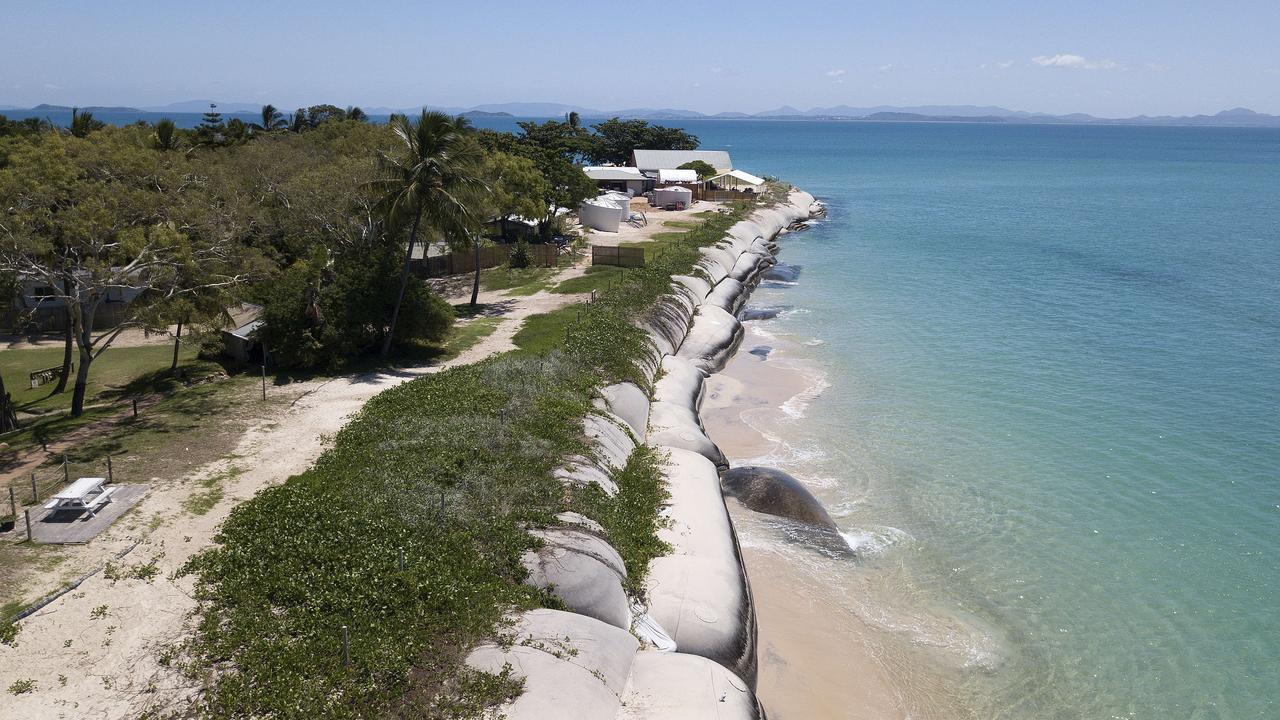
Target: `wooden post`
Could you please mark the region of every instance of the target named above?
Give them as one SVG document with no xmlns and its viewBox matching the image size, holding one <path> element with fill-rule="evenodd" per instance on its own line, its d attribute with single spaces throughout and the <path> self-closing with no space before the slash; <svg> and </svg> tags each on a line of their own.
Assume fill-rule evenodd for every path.
<svg viewBox="0 0 1280 720">
<path fill-rule="evenodd" d="M 132 402 L 132 414 L 135 419 L 138 415 L 138 410 L 137 399 L 133 397 Z"/>
<path fill-rule="evenodd" d="M 38 502 L 38 496 L 36 474 L 34 471 L 31 474 L 32 503 L 34 504 Z"/>
<path fill-rule="evenodd" d="M 349 633 L 347 624 L 341 627 L 342 635 L 342 660 L 344 668 L 348 667 L 350 662 L 349 645 Z"/>
<path fill-rule="evenodd" d="M 66 453 L 63 453 L 63 464 L 64 484 L 69 483 L 69 466 Z"/>
<path fill-rule="evenodd" d="M 11 509 L 11 516 L 16 520 L 16 493 L 13 487 L 11 485 L 9 488 L 9 494 Z"/>
<path fill-rule="evenodd" d="M 24 513 L 27 531 L 27 538 L 28 542 L 33 542 L 33 528 L 32 526 L 30 509 L 25 509 Z"/>
<path fill-rule="evenodd" d="M 262 388 L 262 400 L 266 401 L 266 384 L 265 363 L 261 366 Z"/>
<path fill-rule="evenodd" d="M 112 459 L 110 455 L 107 455 L 108 483 L 113 483 L 113 470 Z"/>
</svg>

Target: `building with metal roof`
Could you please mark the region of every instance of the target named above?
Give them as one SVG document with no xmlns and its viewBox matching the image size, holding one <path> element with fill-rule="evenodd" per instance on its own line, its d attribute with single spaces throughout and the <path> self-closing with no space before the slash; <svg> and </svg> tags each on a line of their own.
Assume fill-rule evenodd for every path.
<svg viewBox="0 0 1280 720">
<path fill-rule="evenodd" d="M 653 172 L 665 169 L 675 169 L 689 162 L 702 161 L 712 166 L 719 173 L 724 173 L 734 169 L 728 151 L 702 150 L 651 150 L 635 149 L 632 155 L 632 165 L 642 172 Z"/>
<path fill-rule="evenodd" d="M 583 168 L 584 173 L 598 184 L 598 188 L 612 190 L 629 191 L 634 195 L 638 195 L 646 189 L 647 178 L 643 174 L 639 168 L 623 166 L 588 166 Z"/>
</svg>

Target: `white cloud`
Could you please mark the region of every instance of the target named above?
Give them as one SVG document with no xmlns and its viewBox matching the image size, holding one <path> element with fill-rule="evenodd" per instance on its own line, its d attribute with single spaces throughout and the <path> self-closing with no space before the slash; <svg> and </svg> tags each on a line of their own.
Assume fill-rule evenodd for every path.
<svg viewBox="0 0 1280 720">
<path fill-rule="evenodd" d="M 1005 61 L 996 63 L 995 66 L 999 69 L 1008 69 L 1012 67 L 1015 63 L 1011 60 Z"/>
<path fill-rule="evenodd" d="M 1042 55 L 1031 58 L 1031 62 L 1037 66 L 1075 69 L 1100 70 L 1117 69 L 1121 65 L 1110 59 L 1091 60 L 1079 55 L 1061 53 L 1053 55 Z"/>
<path fill-rule="evenodd" d="M 885 64 L 878 68 L 880 72 L 891 72 L 894 68 L 894 64 Z"/>
<path fill-rule="evenodd" d="M 829 77 L 839 77 L 843 76 L 847 74 L 847 69 L 833 69 L 826 71 L 825 75 Z"/>
</svg>

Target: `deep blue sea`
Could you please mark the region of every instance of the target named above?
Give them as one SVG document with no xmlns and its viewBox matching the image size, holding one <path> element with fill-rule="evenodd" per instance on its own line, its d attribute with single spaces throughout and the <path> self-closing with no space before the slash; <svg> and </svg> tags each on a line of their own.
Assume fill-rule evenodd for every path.
<svg viewBox="0 0 1280 720">
<path fill-rule="evenodd" d="M 797 449 L 787 470 L 812 480 L 846 532 L 884 538 L 884 547 L 858 567 L 887 633 L 969 654 L 955 689 L 976 718 L 1280 718 L 1280 191 L 1280 130 L 735 121 L 684 123 L 708 147 L 728 147 L 737 167 L 794 181 L 830 205 L 828 220 L 784 239 L 782 260 L 802 267 L 798 285 L 760 289 L 752 303 L 792 305 L 768 330 L 797 339 L 828 385 L 786 432 Z M 950 640 L 934 631 L 965 627 Z"/>
</svg>

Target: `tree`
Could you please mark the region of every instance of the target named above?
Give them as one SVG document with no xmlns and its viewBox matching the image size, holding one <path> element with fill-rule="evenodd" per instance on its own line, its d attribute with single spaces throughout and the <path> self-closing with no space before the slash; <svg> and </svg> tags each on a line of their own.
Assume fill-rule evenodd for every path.
<svg viewBox="0 0 1280 720">
<path fill-rule="evenodd" d="M 597 163 L 625 164 L 630 161 L 634 149 L 678 150 L 696 150 L 700 144 L 698 138 L 682 129 L 650 124 L 643 120 L 625 120 L 615 117 L 592 126 L 596 133 L 591 160 Z"/>
<path fill-rule="evenodd" d="M 421 224 L 454 243 L 460 238 L 474 237 L 477 262 L 479 258 L 478 217 L 479 205 L 487 189 L 481 177 L 483 154 L 472 135 L 471 125 L 466 119 L 424 109 L 417 120 L 401 115 L 393 115 L 389 124 L 402 146 L 399 155 L 379 154 L 380 165 L 385 176 L 374 183 L 381 197 L 379 208 L 389 228 L 409 227 L 408 241 L 400 278 L 399 291 L 380 353 L 384 357 L 389 353 L 408 281 L 413 251 Z M 478 291 L 478 272 L 473 292 L 473 305 Z"/>
<path fill-rule="evenodd" d="M 354 107 L 348 107 L 345 112 L 346 119 L 359 122 L 369 122 L 369 117 L 360 107 L 356 106 Z"/>
<path fill-rule="evenodd" d="M 580 167 L 553 152 L 532 150 L 529 157 L 534 161 L 545 180 L 545 194 L 542 198 L 539 232 L 545 242 L 551 239 L 553 222 L 560 208 L 577 208 L 582 201 L 597 194 L 596 183 L 583 172 Z"/>
<path fill-rule="evenodd" d="M 167 151 L 176 150 L 180 144 L 180 135 L 173 120 L 166 118 L 162 118 L 156 122 L 152 138 L 152 144 L 155 149 L 162 151 Z"/>
<path fill-rule="evenodd" d="M 94 118 L 91 112 L 85 111 L 81 111 L 77 108 L 73 108 L 70 129 L 71 134 L 75 137 L 80 138 L 85 138 L 92 132 L 101 129 L 105 127 L 105 123 Z"/>
<path fill-rule="evenodd" d="M 333 120 L 342 120 L 346 119 L 346 110 L 331 104 L 311 105 L 307 110 L 307 123 L 310 128 L 315 128 L 326 122 Z"/>
<path fill-rule="evenodd" d="M 309 127 L 307 119 L 306 110 L 302 108 L 299 108 L 290 116 L 288 128 L 290 132 L 299 133 L 305 131 Z"/>
<path fill-rule="evenodd" d="M 227 233 L 191 234 L 183 223 L 185 207 L 205 204 L 183 196 L 193 188 L 181 155 L 151 152 L 144 147 L 144 128 L 110 128 L 94 134 L 91 140 L 54 136 L 14 151 L 0 174 L 0 204 L 8 210 L 0 229 L 0 272 L 39 281 L 54 290 L 52 298 L 66 306 L 79 359 L 70 414 L 81 416 L 92 365 L 127 328 L 144 326 L 146 314 L 210 287 L 228 287 L 241 281 L 237 244 Z M 134 295 L 127 317 L 116 327 L 96 332 L 94 319 L 103 303 Z"/>
<path fill-rule="evenodd" d="M 0 433 L 8 432 L 19 428 L 16 412 L 11 396 L 6 390 L 2 377 L 0 377 Z"/>
<path fill-rule="evenodd" d="M 260 123 L 251 124 L 250 128 L 258 132 L 274 132 L 286 128 L 288 123 L 281 112 L 271 104 L 266 104 L 261 107 Z"/>
<path fill-rule="evenodd" d="M 679 165 L 677 169 L 690 169 L 695 170 L 700 181 L 704 181 L 713 177 L 717 174 L 716 169 L 707 162 L 700 160 L 695 160 Z"/>
<path fill-rule="evenodd" d="M 551 195 L 551 188 L 535 162 L 529 158 L 498 152 L 486 153 L 485 166 L 485 176 L 490 188 L 490 214 L 498 216 L 503 237 L 507 240 L 507 220 L 511 215 L 540 220 L 546 215 L 545 199 Z"/>
<path fill-rule="evenodd" d="M 524 121 L 518 123 L 520 130 L 518 141 L 529 148 L 550 152 L 571 163 L 579 164 L 598 154 L 597 139 L 586 129 L 567 122 L 549 120 L 543 123 Z"/>
<path fill-rule="evenodd" d="M 217 105 L 211 102 L 208 110 L 203 114 L 201 123 L 194 129 L 194 136 L 197 145 L 221 145 L 225 140 L 226 127 L 221 113 L 217 111 Z"/>
</svg>

